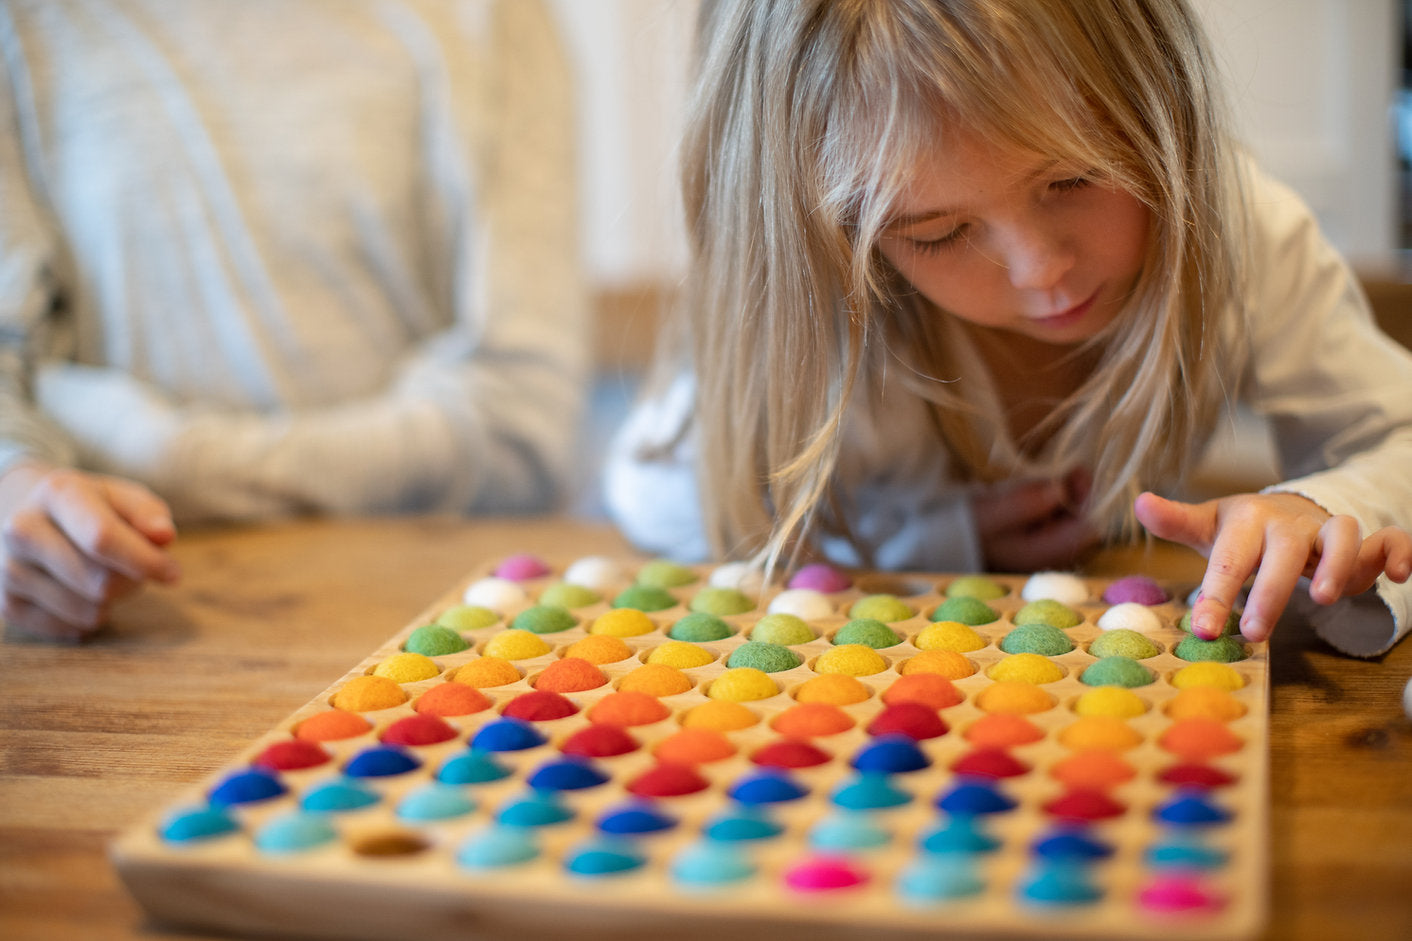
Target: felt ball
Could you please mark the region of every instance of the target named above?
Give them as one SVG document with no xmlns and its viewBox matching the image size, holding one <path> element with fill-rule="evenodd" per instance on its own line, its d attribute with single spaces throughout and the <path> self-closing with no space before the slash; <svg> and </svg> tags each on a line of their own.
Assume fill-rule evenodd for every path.
<svg viewBox="0 0 1412 941">
<path fill-rule="evenodd" d="M 970 626 L 956 621 L 939 621 L 928 626 L 913 637 L 912 642 L 919 650 L 949 650 L 961 653 L 971 652 L 982 649 L 987 646 L 987 641 Z"/>
<path fill-rule="evenodd" d="M 770 602 L 767 609 L 769 613 L 780 613 L 791 614 L 806 621 L 816 620 L 828 617 L 835 613 L 834 605 L 823 592 L 805 588 L 789 588 L 776 595 Z"/>
<path fill-rule="evenodd" d="M 705 643 L 721 640 L 732 636 L 734 630 L 729 623 L 719 616 L 708 612 L 693 612 L 674 622 L 666 635 L 675 640 L 694 643 Z"/>
<path fill-rule="evenodd" d="M 351 678 L 333 694 L 331 703 L 335 708 L 355 712 L 372 711 L 394 707 L 407 701 L 409 696 L 396 681 L 385 676 L 365 675 Z"/>
<path fill-rule="evenodd" d="M 964 699 L 962 692 L 947 678 L 938 674 L 926 673 L 916 673 L 897 677 L 881 695 L 883 703 L 920 702 L 934 709 L 944 709 L 961 703 Z"/>
<path fill-rule="evenodd" d="M 619 682 L 619 691 L 637 691 L 658 697 L 674 695 L 690 690 L 693 684 L 690 678 L 679 669 L 662 664 L 644 664 L 625 675 Z"/>
<path fill-rule="evenodd" d="M 654 612 L 666 610 L 676 606 L 678 600 L 671 592 L 664 588 L 653 585 L 634 584 L 617 594 L 612 601 L 612 607 L 619 609 L 632 609 L 644 612 Z"/>
<path fill-rule="evenodd" d="M 522 677 L 519 672 L 507 659 L 491 656 L 483 656 L 467 662 L 455 670 L 450 676 L 453 681 L 480 688 L 493 687 L 505 685 L 516 682 Z"/>
<path fill-rule="evenodd" d="M 495 576 L 515 581 L 523 581 L 543 577 L 550 574 L 551 570 L 547 563 L 540 558 L 530 554 L 515 554 L 507 557 L 500 562 L 493 571 Z"/>
<path fill-rule="evenodd" d="M 736 754 L 736 748 L 721 731 L 702 727 L 681 729 L 658 743 L 653 750 L 653 755 L 661 761 L 687 765 L 696 765 L 723 760 Z"/>
<path fill-rule="evenodd" d="M 972 575 L 955 578 L 947 587 L 945 593 L 947 598 L 962 597 L 975 598 L 984 601 L 994 600 L 1003 597 L 1008 594 L 1008 590 L 1005 586 L 994 580 L 984 576 Z"/>
<path fill-rule="evenodd" d="M 1085 692 L 1078 697 L 1073 706 L 1075 713 L 1082 716 L 1095 715 L 1106 715 L 1121 718 L 1131 718 L 1144 714 L 1147 710 L 1147 703 L 1129 689 L 1122 686 L 1100 686 Z"/>
<path fill-rule="evenodd" d="M 583 608 L 597 603 L 602 600 L 602 594 L 594 588 L 568 582 L 561 582 L 546 587 L 540 594 L 538 600 L 540 604 L 551 605 L 568 609 Z"/>
<path fill-rule="evenodd" d="M 1221 633 L 1220 637 L 1230 637 L 1240 634 L 1240 624 L 1241 612 L 1233 609 L 1229 612 Z M 1188 634 L 1192 634 L 1191 619 L 1192 613 L 1189 609 L 1181 617 L 1178 622 L 1179 627 Z"/>
<path fill-rule="evenodd" d="M 842 706 L 865 701 L 871 696 L 870 689 L 854 676 L 842 673 L 818 675 L 801 684 L 793 690 L 794 698 L 800 703 L 821 702 Z"/>
<path fill-rule="evenodd" d="M 707 586 L 693 595 L 688 605 L 689 611 L 712 614 L 722 617 L 741 614 L 753 610 L 755 604 L 745 593 L 735 588 Z"/>
<path fill-rule="evenodd" d="M 1247 654 L 1243 645 L 1232 636 L 1227 635 L 1211 640 L 1203 640 L 1193 635 L 1188 635 L 1176 644 L 1173 650 L 1174 655 L 1183 660 L 1190 661 L 1207 661 L 1225 663 L 1237 662 L 1246 659 Z"/>
<path fill-rule="evenodd" d="M 656 629 L 656 625 L 644 611 L 634 607 L 618 607 L 595 618 L 589 628 L 590 634 L 624 637 L 638 636 L 649 633 Z"/>
<path fill-rule="evenodd" d="M 979 747 L 993 747 L 1006 748 L 1034 743 L 1043 739 L 1045 732 L 1022 714 L 996 712 L 982 716 L 968 726 L 962 735 L 966 740 Z"/>
<path fill-rule="evenodd" d="M 1117 628 L 1108 630 L 1094 639 L 1089 645 L 1089 653 L 1098 658 L 1119 656 L 1134 660 L 1148 659 L 1161 653 L 1161 648 L 1142 633 L 1126 628 Z"/>
<path fill-rule="evenodd" d="M 645 662 L 655 664 L 663 664 L 679 669 L 688 669 L 703 666 L 712 662 L 716 657 L 711 651 L 697 644 L 681 641 L 670 641 L 653 649 L 648 655 Z"/>
<path fill-rule="evenodd" d="M 864 619 L 888 623 L 905 620 L 913 616 L 916 612 L 903 601 L 894 595 L 886 593 L 878 593 L 864 596 L 853 603 L 848 612 L 849 616 L 854 619 Z"/>
<path fill-rule="evenodd" d="M 660 702 L 656 696 L 638 690 L 618 690 L 605 696 L 590 706 L 587 718 L 596 723 L 623 726 L 648 725 L 665 719 L 671 714 L 669 708 Z"/>
<path fill-rule="evenodd" d="M 1142 575 L 1131 575 L 1114 580 L 1106 587 L 1102 595 L 1102 600 L 1110 605 L 1129 604 L 1137 604 L 1143 606 L 1159 605 L 1170 599 L 1170 593 L 1150 577 Z"/>
<path fill-rule="evenodd" d="M 492 704 L 491 700 L 476 688 L 466 684 L 454 682 L 446 682 L 434 686 L 421 695 L 412 705 L 419 714 L 439 716 L 457 716 L 474 714 L 489 708 Z"/>
<path fill-rule="evenodd" d="M 1135 602 L 1124 602 L 1115 605 L 1103 612 L 1097 620 L 1097 626 L 1104 631 L 1125 630 L 1142 634 L 1152 634 L 1161 630 L 1162 623 L 1158 615 L 1148 608 Z"/>
<path fill-rule="evenodd" d="M 560 693 L 580 692 L 598 688 L 607 684 L 608 676 L 595 665 L 587 660 L 575 657 L 564 657 L 549 664 L 538 676 L 532 684 L 536 690 Z"/>
<path fill-rule="evenodd" d="M 963 655 L 953 650 L 939 649 L 922 650 L 922 652 L 902 662 L 898 671 L 903 675 L 915 673 L 935 673 L 954 680 L 973 675 L 976 671 L 976 666 Z"/>
<path fill-rule="evenodd" d="M 832 643 L 836 645 L 862 645 L 876 649 L 883 649 L 900 644 L 903 638 L 883 621 L 870 618 L 854 618 L 839 628 L 832 638 Z"/>
<path fill-rule="evenodd" d="M 441 672 L 434 660 L 422 654 L 407 652 L 402 652 L 391 656 L 378 663 L 372 672 L 374 676 L 385 677 L 397 683 L 410 683 L 435 677 Z"/>
<path fill-rule="evenodd" d="M 1136 660 L 1122 656 L 1106 656 L 1085 667 L 1079 678 L 1082 683 L 1091 686 L 1106 686 L 1139 687 L 1151 684 L 1156 678 L 1154 673 Z"/>
<path fill-rule="evenodd" d="M 798 703 L 776 716 L 770 723 L 770 727 L 785 736 L 801 739 L 839 734 L 854 727 L 855 720 L 835 704 L 821 702 Z"/>
<path fill-rule="evenodd" d="M 487 576 L 470 584 L 463 593 L 462 601 L 465 605 L 482 607 L 502 615 L 525 604 L 528 599 L 528 595 L 525 589 L 515 581 L 497 576 Z"/>
<path fill-rule="evenodd" d="M 1212 686 L 1233 691 L 1242 688 L 1245 684 L 1245 680 L 1239 672 L 1224 663 L 1209 661 L 1191 663 L 1174 672 L 1170 682 L 1175 688 L 1180 689 L 1203 686 Z"/>
<path fill-rule="evenodd" d="M 710 587 L 735 589 L 750 595 L 758 595 L 764 586 L 763 572 L 751 563 L 738 561 L 725 563 L 712 570 L 707 580 Z"/>
<path fill-rule="evenodd" d="M 814 632 L 803 619 L 789 613 L 772 613 L 761 617 L 750 630 L 750 640 L 789 646 L 809 643 L 815 639 Z"/>
<path fill-rule="evenodd" d="M 639 568 L 635 581 L 638 585 L 662 588 L 672 588 L 687 585 L 697 580 L 697 575 L 691 568 L 665 559 L 656 559 L 646 563 Z"/>
<path fill-rule="evenodd" d="M 758 641 L 749 641 L 733 650 L 727 661 L 728 667 L 748 667 L 768 673 L 780 672 L 792 669 L 800 665 L 803 661 L 799 655 L 785 646 Z"/>
<path fill-rule="evenodd" d="M 573 657 L 585 660 L 596 665 L 622 662 L 633 655 L 633 649 L 619 637 L 603 634 L 585 636 L 563 650 L 564 657 Z"/>
<path fill-rule="evenodd" d="M 847 574 L 827 564 L 821 563 L 813 563 L 802 566 L 787 582 L 787 587 L 793 589 L 809 589 L 825 593 L 833 593 L 843 591 L 851 587 L 852 581 Z"/>
<path fill-rule="evenodd" d="M 1048 658 L 1034 653 L 1016 653 L 1007 656 L 993 665 L 986 671 L 986 675 L 993 680 L 1040 684 L 1055 682 L 1065 675 L 1063 669 Z"/>
<path fill-rule="evenodd" d="M 1071 750 L 1106 749 L 1116 751 L 1126 751 L 1142 743 L 1142 736 L 1123 719 L 1107 715 L 1082 716 L 1058 732 L 1058 742 Z"/>
<path fill-rule="evenodd" d="M 520 611 L 511 622 L 512 628 L 538 634 L 549 634 L 562 632 L 577 626 L 577 618 L 567 609 L 558 605 L 538 604 Z"/>
<path fill-rule="evenodd" d="M 928 618 L 932 621 L 954 621 L 971 626 L 978 626 L 992 623 L 999 619 L 999 613 L 981 599 L 967 596 L 958 596 L 947 598 L 931 612 Z"/>
<path fill-rule="evenodd" d="M 458 631 L 476 630 L 491 626 L 500 620 L 500 615 L 489 608 L 478 605 L 458 604 L 450 607 L 440 613 L 434 623 Z"/>
<path fill-rule="evenodd" d="M 301 740 L 313 742 L 332 741 L 353 738 L 367 733 L 372 727 L 368 720 L 352 711 L 338 708 L 315 714 L 297 724 L 293 730 L 295 737 Z"/>
<path fill-rule="evenodd" d="M 1075 605 L 1087 601 L 1090 592 L 1082 579 L 1070 573 L 1060 572 L 1036 572 L 1028 578 L 1021 590 L 1021 598 L 1027 601 L 1051 600 L 1063 605 Z"/>
<path fill-rule="evenodd" d="M 447 655 L 467 650 L 469 645 L 459 632 L 443 625 L 431 624 L 418 627 L 409 635 L 403 646 L 405 651 L 419 654 L 430 657 Z"/>
<path fill-rule="evenodd" d="M 482 651 L 483 655 L 508 660 L 516 660 L 529 659 L 547 654 L 551 649 L 548 643 L 537 634 L 526 630 L 512 628 L 499 631 L 487 641 Z"/>
<path fill-rule="evenodd" d="M 759 722 L 759 716 L 740 702 L 725 700 L 714 700 L 691 708 L 681 719 L 681 724 L 687 728 L 704 728 L 727 732 L 751 727 Z"/>
<path fill-rule="evenodd" d="M 888 666 L 888 661 L 868 645 L 846 643 L 825 651 L 814 661 L 813 668 L 817 674 L 841 674 L 849 676 L 867 676 L 883 672 Z"/>
<path fill-rule="evenodd" d="M 981 690 L 975 700 L 976 706 L 984 712 L 1018 714 L 1022 715 L 1042 712 L 1054 707 L 1057 701 L 1053 695 L 1033 683 L 1014 681 L 998 681 Z"/>
<path fill-rule="evenodd" d="M 1065 632 L 1056 626 L 1040 623 L 1033 623 L 1016 627 L 1005 635 L 998 644 L 1001 650 L 1010 654 L 1020 654 L 1024 653 L 1048 657 L 1061 655 L 1074 649 L 1074 643 Z"/>
<path fill-rule="evenodd" d="M 1171 719 L 1206 718 L 1221 721 L 1230 721 L 1240 717 L 1246 713 L 1246 706 L 1228 691 L 1219 687 L 1207 686 L 1197 686 L 1179 690 L 1165 705 L 1165 712 Z"/>
<path fill-rule="evenodd" d="M 567 583 L 584 586 L 602 592 L 625 580 L 627 576 L 622 566 L 613 560 L 602 556 L 586 556 L 576 560 L 567 567 L 562 578 Z"/>
<path fill-rule="evenodd" d="M 738 702 L 744 702 L 765 699 L 777 694 L 781 690 L 765 671 L 749 667 L 736 667 L 727 670 L 708 685 L 707 694 L 710 698 Z"/>
<path fill-rule="evenodd" d="M 1044 624 L 1063 629 L 1073 628 L 1082 623 L 1082 616 L 1070 606 L 1061 601 L 1050 598 L 1043 598 L 1030 601 L 1019 609 L 1012 618 L 1014 624 L 1018 626 L 1033 624 Z"/>
</svg>

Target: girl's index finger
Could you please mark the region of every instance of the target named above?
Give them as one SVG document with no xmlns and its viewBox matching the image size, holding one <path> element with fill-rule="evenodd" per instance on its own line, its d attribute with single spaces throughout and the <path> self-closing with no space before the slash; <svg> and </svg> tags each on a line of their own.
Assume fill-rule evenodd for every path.
<svg viewBox="0 0 1412 941">
<path fill-rule="evenodd" d="M 1212 547 L 1200 590 L 1192 611 L 1191 624 L 1193 633 L 1202 639 L 1211 640 L 1220 636 L 1246 581 L 1254 571 L 1259 558 L 1259 547 L 1229 531 L 1219 536 Z"/>
</svg>

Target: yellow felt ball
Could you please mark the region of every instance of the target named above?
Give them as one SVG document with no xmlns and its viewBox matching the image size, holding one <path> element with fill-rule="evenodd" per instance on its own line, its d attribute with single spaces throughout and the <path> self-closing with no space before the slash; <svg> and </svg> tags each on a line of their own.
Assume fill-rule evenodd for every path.
<svg viewBox="0 0 1412 941">
<path fill-rule="evenodd" d="M 407 652 L 402 652 L 389 657 L 381 662 L 374 668 L 373 675 L 385 677 L 399 683 L 407 683 L 432 678 L 439 674 L 440 670 L 432 659 L 422 654 Z"/>
<path fill-rule="evenodd" d="M 1079 696 L 1074 705 L 1074 711 L 1081 716 L 1104 715 L 1120 718 L 1132 718 L 1143 714 L 1147 709 L 1147 704 L 1141 697 L 1126 687 L 1112 686 L 1104 686 L 1089 690 Z"/>
<path fill-rule="evenodd" d="M 637 636 L 648 633 L 656 629 L 655 623 L 642 611 L 635 608 L 623 607 L 606 612 L 595 619 L 588 631 L 592 634 L 622 637 Z"/>
<path fill-rule="evenodd" d="M 1212 686 L 1228 690 L 1235 690 L 1245 686 L 1245 681 L 1238 671 L 1226 664 L 1214 661 L 1192 662 L 1176 671 L 1171 680 L 1171 684 L 1178 689 L 1201 686 Z"/>
<path fill-rule="evenodd" d="M 852 676 L 867 676 L 883 672 L 888 666 L 888 661 L 872 648 L 861 644 L 844 644 L 832 648 L 819 655 L 813 667 L 814 671 L 819 674 L 842 674 Z"/>
<path fill-rule="evenodd" d="M 646 658 L 647 663 L 659 663 L 680 669 L 688 669 L 705 665 L 711 663 L 714 658 L 713 654 L 705 648 L 693 643 L 682 641 L 670 641 L 653 649 Z"/>
<path fill-rule="evenodd" d="M 540 636 L 532 632 L 520 629 L 506 629 L 495 634 L 485 645 L 483 651 L 485 655 L 511 660 L 529 659 L 547 654 L 550 650 L 549 644 Z"/>
<path fill-rule="evenodd" d="M 1050 659 L 1041 655 L 1032 653 L 1017 653 L 1005 657 L 987 670 L 987 676 L 994 680 L 1042 684 L 1054 682 L 1064 677 L 1064 671 Z"/>
<path fill-rule="evenodd" d="M 710 698 L 738 702 L 754 701 L 768 698 L 779 693 L 779 687 L 769 675 L 763 671 L 752 667 L 739 667 L 727 670 L 716 679 L 710 683 L 707 693 Z"/>
<path fill-rule="evenodd" d="M 963 653 L 979 650 L 987 646 L 987 641 L 977 632 L 969 626 L 957 621 L 938 621 L 928 626 L 914 636 L 913 643 L 919 650 L 948 650 Z"/>
</svg>

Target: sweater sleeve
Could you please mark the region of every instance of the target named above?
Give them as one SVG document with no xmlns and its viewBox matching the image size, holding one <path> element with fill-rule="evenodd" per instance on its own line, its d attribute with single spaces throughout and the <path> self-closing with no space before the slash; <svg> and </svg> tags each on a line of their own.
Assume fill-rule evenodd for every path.
<svg viewBox="0 0 1412 941">
<path fill-rule="evenodd" d="M 1320 234 L 1311 215 L 1295 194 L 1270 181 L 1257 178 L 1252 189 L 1257 226 L 1253 237 L 1252 354 L 1248 395 L 1254 409 L 1269 418 L 1286 479 L 1267 490 L 1301 494 L 1332 513 L 1355 517 L 1365 535 L 1390 524 L 1412 529 L 1412 384 L 1412 354 L 1378 330 L 1354 274 Z M 1383 576 L 1367 598 L 1346 601 L 1311 614 L 1323 638 L 1345 653 L 1369 657 L 1388 649 L 1412 625 L 1412 586 L 1395 584 Z"/>
<path fill-rule="evenodd" d="M 60 464 L 72 463 L 75 455 L 66 437 L 35 407 L 32 388 L 34 371 L 51 324 L 51 314 L 56 300 L 55 241 L 52 228 L 30 184 L 18 121 L 17 96 L 23 92 L 22 70 L 11 68 L 20 49 L 6 42 L 0 57 L 0 376 L 0 474 L 22 458 L 33 457 Z M 8 30 L 0 29 L 0 38 L 12 35 Z"/>
<path fill-rule="evenodd" d="M 554 25 L 541 3 L 501 1 L 489 17 L 485 48 L 474 48 L 464 34 L 438 35 L 410 19 L 391 24 L 411 46 L 424 49 L 428 80 L 424 102 L 425 218 L 443 234 L 426 241 L 448 247 L 431 265 L 444 303 L 454 311 L 454 323 L 403 355 L 389 383 L 375 395 L 316 408 L 262 412 L 175 401 L 123 371 L 68 363 L 46 369 L 38 386 L 41 403 L 78 441 L 82 459 L 92 467 L 147 481 L 171 500 L 178 519 L 243 518 L 302 512 L 431 511 L 525 511 L 546 508 L 561 494 L 569 477 L 587 367 L 585 303 L 578 258 L 570 76 Z M 484 72 L 462 68 L 470 56 L 485 58 Z M 441 22 L 442 34 L 473 26 Z"/>
</svg>

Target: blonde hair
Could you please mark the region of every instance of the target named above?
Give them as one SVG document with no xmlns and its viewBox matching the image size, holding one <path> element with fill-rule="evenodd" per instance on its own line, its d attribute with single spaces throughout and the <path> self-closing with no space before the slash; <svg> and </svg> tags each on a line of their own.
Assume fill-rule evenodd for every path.
<svg viewBox="0 0 1412 941">
<path fill-rule="evenodd" d="M 758 554 L 772 565 L 827 525 L 848 532 L 830 489 L 846 410 L 857 389 L 867 390 L 887 361 L 903 359 L 911 388 L 931 404 L 938 436 L 962 472 L 978 480 L 1002 478 L 1008 469 L 994 466 L 984 429 L 1001 418 L 983 414 L 949 384 L 928 378 L 955 373 L 947 320 L 908 289 L 877 248 L 910 166 L 955 122 L 993 142 L 1092 168 L 1145 203 L 1153 220 L 1145 262 L 1126 315 L 1094 341 L 1102 365 L 1044 422 L 1045 452 L 1056 466 L 1070 466 L 1099 439 L 1090 517 L 1113 534 L 1131 532 L 1131 497 L 1185 469 L 1221 399 L 1219 314 L 1234 303 L 1238 272 L 1237 176 L 1213 82 L 1214 70 L 1196 18 L 1182 0 L 706 0 L 700 23 L 697 78 L 683 148 L 682 184 L 692 256 L 675 341 L 695 376 L 701 491 L 708 538 L 718 555 Z"/>
</svg>

